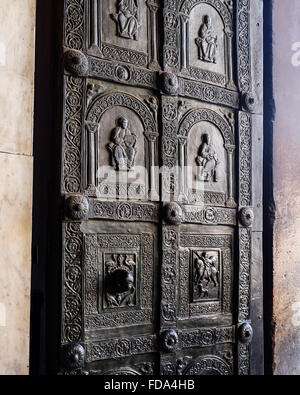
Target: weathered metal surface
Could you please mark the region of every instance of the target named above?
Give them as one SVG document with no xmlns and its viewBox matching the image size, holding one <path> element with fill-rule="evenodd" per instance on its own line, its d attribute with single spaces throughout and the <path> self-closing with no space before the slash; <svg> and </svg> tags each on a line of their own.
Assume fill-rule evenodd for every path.
<svg viewBox="0 0 300 395">
<path fill-rule="evenodd" d="M 261 77 L 258 67 L 252 65 L 261 54 L 260 50 L 251 51 L 251 42 L 261 35 L 261 30 L 249 33 L 253 19 L 262 17 L 257 1 L 242 1 L 230 2 L 222 0 L 146 1 L 133 0 L 101 1 L 65 0 L 65 29 L 64 148 L 61 192 L 67 196 L 64 228 L 62 345 L 80 344 L 84 350 L 85 366 L 67 365 L 67 371 L 76 370 L 93 374 L 138 374 L 142 372 L 166 374 L 249 374 L 254 353 L 250 354 L 250 341 L 245 342 L 238 329 L 251 324 L 251 266 L 253 254 L 258 258 L 252 236 L 253 231 L 261 231 L 261 198 L 260 175 L 253 170 L 254 160 L 261 161 L 259 143 L 259 116 L 251 115 L 259 109 L 261 93 L 256 90 Z M 163 15 L 163 41 L 161 49 L 157 37 L 159 13 Z M 254 327 L 255 348 L 259 346 L 255 331 L 261 327 L 256 321 Z M 133 366 L 128 363 L 130 355 L 141 361 Z M 234 275 L 238 286 L 238 296 L 234 295 Z M 256 264 L 255 271 L 261 275 Z"/>
</svg>

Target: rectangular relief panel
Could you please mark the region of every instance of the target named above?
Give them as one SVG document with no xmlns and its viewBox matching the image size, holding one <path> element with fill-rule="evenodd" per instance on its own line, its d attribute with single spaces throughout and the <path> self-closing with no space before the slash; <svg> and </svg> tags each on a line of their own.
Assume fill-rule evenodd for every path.
<svg viewBox="0 0 300 395">
<path fill-rule="evenodd" d="M 101 336 L 101 331 L 113 333 L 115 328 L 122 328 L 123 331 L 130 327 L 144 325 L 153 330 L 154 309 L 155 305 L 154 282 L 157 264 L 157 230 L 155 225 L 145 224 L 107 223 L 91 221 L 84 225 L 84 264 L 85 280 L 84 284 L 85 294 L 85 304 L 84 312 L 86 337 L 95 335 L 94 330 Z"/>
<path fill-rule="evenodd" d="M 175 200 L 191 205 L 219 207 L 226 207 L 234 210 L 237 206 L 235 182 L 237 175 L 235 167 L 235 154 L 236 140 L 235 111 L 226 108 L 180 97 L 175 102 L 173 98 L 163 98 L 163 119 L 164 123 L 162 153 L 166 160 L 166 165 L 175 172 L 174 176 L 177 181 L 172 192 Z M 175 128 L 174 122 L 170 127 L 168 118 L 175 110 L 177 115 L 176 119 L 178 123 L 177 131 L 170 133 L 170 128 Z M 228 221 L 230 216 L 234 215 L 234 211 L 227 210 Z M 166 192 L 163 197 L 167 201 L 169 196 Z M 172 164 L 170 161 L 172 153 Z M 192 211 L 191 206 L 188 211 Z"/>
<path fill-rule="evenodd" d="M 65 223 L 65 243 L 63 281 L 63 303 L 64 307 L 62 333 L 64 343 L 79 342 L 85 345 L 87 363 L 105 360 L 122 358 L 157 352 L 157 337 L 155 332 L 157 312 L 157 279 L 158 264 L 157 241 L 157 226 L 153 224 L 134 224 L 99 221 L 89 221 L 81 223 Z"/>
<path fill-rule="evenodd" d="M 179 303 L 179 311 L 178 318 L 183 321 L 178 324 L 183 328 L 185 324 L 190 325 L 186 320 L 201 319 L 196 325 L 206 325 L 211 319 L 215 325 L 227 323 L 232 325 L 232 318 L 233 308 L 232 297 L 234 244 L 233 229 L 220 227 L 214 229 L 202 227 L 200 228 L 196 225 L 182 225 L 180 232 L 180 264 L 179 287 L 180 292 Z"/>
<path fill-rule="evenodd" d="M 224 87 L 231 90 L 237 90 L 234 80 L 233 69 L 233 51 L 232 51 L 234 39 L 233 18 L 233 10 L 234 2 L 226 2 L 222 0 L 213 0 L 209 1 L 197 0 L 192 1 L 186 0 L 181 2 L 179 9 L 181 52 L 180 72 L 187 77 L 193 79 Z"/>
<path fill-rule="evenodd" d="M 158 200 L 158 176 L 154 170 L 158 163 L 158 132 L 157 115 L 159 104 L 158 100 L 152 91 L 121 86 L 88 79 L 87 84 L 87 105 L 85 120 L 84 148 L 85 176 L 83 181 L 87 195 L 103 199 L 154 200 Z"/>
<path fill-rule="evenodd" d="M 133 65 L 156 70 L 159 68 L 158 62 L 157 35 L 157 26 L 159 2 L 155 0 L 95 0 L 87 0 L 87 6 L 88 24 L 87 47 L 88 53 L 105 59 L 129 63 Z"/>
</svg>

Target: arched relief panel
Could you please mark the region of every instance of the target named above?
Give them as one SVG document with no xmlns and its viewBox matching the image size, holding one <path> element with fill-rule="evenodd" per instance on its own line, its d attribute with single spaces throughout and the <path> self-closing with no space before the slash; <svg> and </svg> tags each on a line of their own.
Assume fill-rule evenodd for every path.
<svg viewBox="0 0 300 395">
<path fill-rule="evenodd" d="M 188 112 L 181 121 L 178 134 L 179 144 L 179 163 L 185 163 L 187 166 L 186 170 L 181 174 L 181 195 L 185 197 L 189 203 L 204 204 L 220 206 L 235 207 L 236 205 L 234 197 L 234 160 L 235 138 L 230 125 L 225 119 L 215 111 L 208 109 L 195 109 Z"/>
<path fill-rule="evenodd" d="M 148 67 L 155 70 L 159 70 L 157 51 L 157 15 L 159 7 L 158 1 L 154 0 L 88 0 L 88 18 L 89 22 L 87 47 L 89 53 L 110 60 L 120 61 L 130 63 L 137 66 Z"/>
<path fill-rule="evenodd" d="M 157 123 L 152 113 L 142 99 L 123 92 L 112 91 L 98 95 L 88 107 L 86 119 L 86 191 L 89 195 L 101 198 L 137 199 L 145 201 L 148 197 L 148 193 L 153 197 L 152 190 L 156 190 L 156 177 L 152 170 L 157 163 Z"/>
<path fill-rule="evenodd" d="M 227 189 L 227 171 L 228 171 L 226 150 L 224 146 L 224 141 L 220 132 L 216 126 L 208 122 L 204 121 L 196 124 L 191 128 L 188 139 L 186 153 L 187 165 L 191 170 L 188 175 L 188 185 L 196 189 L 200 189 L 222 193 L 226 193 Z M 208 155 L 212 159 L 208 159 Z M 208 143 L 207 139 L 211 140 Z"/>
<path fill-rule="evenodd" d="M 222 86 L 231 89 L 236 89 L 233 79 L 233 71 L 232 64 L 233 58 L 232 53 L 233 25 L 232 12 L 224 2 L 220 0 L 184 0 L 180 8 L 181 18 L 181 72 L 186 75 L 194 79 L 203 81 Z"/>
</svg>

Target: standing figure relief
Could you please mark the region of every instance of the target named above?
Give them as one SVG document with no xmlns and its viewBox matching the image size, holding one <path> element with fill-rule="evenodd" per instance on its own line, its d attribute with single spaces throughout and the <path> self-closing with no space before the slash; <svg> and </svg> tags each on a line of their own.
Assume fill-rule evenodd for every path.
<svg viewBox="0 0 300 395">
<path fill-rule="evenodd" d="M 123 38 L 138 40 L 139 30 L 141 26 L 139 19 L 139 11 L 138 0 L 118 0 L 117 5 L 117 13 L 110 15 L 116 23 L 118 31 L 118 35 Z"/>
<path fill-rule="evenodd" d="M 210 16 L 206 15 L 203 18 L 203 22 L 201 26 L 200 25 L 199 36 L 195 40 L 196 43 L 199 49 L 199 58 L 200 60 L 212 63 L 216 63 L 216 57 L 218 45 L 217 43 L 218 39 L 217 35 L 214 30 L 212 26 L 212 21 Z"/>
<path fill-rule="evenodd" d="M 198 175 L 197 177 L 199 181 L 212 181 L 217 182 L 219 179 L 218 169 L 220 162 L 216 150 L 214 146 L 211 142 L 211 137 L 206 133 L 202 135 L 202 144 L 200 145 L 198 157 L 197 156 L 196 160 L 198 167 Z"/>
<path fill-rule="evenodd" d="M 117 126 L 113 130 L 111 134 L 111 143 L 107 145 L 110 152 L 111 152 L 112 158 L 112 162 L 114 166 L 115 170 L 124 171 L 133 170 L 134 168 L 136 153 L 137 137 L 134 133 L 130 131 L 128 127 L 129 123 L 127 119 L 121 116 L 117 121 Z"/>
<path fill-rule="evenodd" d="M 194 286 L 198 287 L 198 292 L 200 297 L 209 297 L 210 288 L 209 286 L 213 287 L 217 287 L 219 284 L 219 273 L 217 265 L 217 260 L 216 256 L 209 256 L 207 252 L 202 252 L 201 256 L 196 252 L 197 257 L 194 263 L 195 270 L 194 279 Z"/>
</svg>

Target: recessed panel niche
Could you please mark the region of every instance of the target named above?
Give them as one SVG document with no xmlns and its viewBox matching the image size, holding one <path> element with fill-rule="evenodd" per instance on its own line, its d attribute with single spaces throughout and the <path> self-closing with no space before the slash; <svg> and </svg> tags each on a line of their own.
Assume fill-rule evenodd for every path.
<svg viewBox="0 0 300 395">
<path fill-rule="evenodd" d="M 227 157 L 223 138 L 217 127 L 210 123 L 205 121 L 196 124 L 191 128 L 188 139 L 187 148 L 188 182 L 189 189 L 193 189 L 201 191 L 209 191 L 226 193 L 227 189 Z"/>
<path fill-rule="evenodd" d="M 102 21 L 102 42 L 109 44 L 114 45 L 123 49 L 127 49 L 145 53 L 146 55 L 148 52 L 148 33 L 147 12 L 148 8 L 144 0 L 129 0 L 125 1 L 115 0 L 102 0 L 102 7 L 101 11 Z"/>
<path fill-rule="evenodd" d="M 218 12 L 212 7 L 202 3 L 192 9 L 189 20 L 190 20 L 189 42 L 190 56 L 189 55 L 190 66 L 195 67 L 224 75 L 225 75 L 225 65 L 224 24 Z"/>
</svg>

